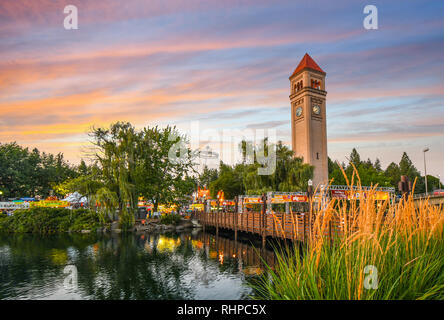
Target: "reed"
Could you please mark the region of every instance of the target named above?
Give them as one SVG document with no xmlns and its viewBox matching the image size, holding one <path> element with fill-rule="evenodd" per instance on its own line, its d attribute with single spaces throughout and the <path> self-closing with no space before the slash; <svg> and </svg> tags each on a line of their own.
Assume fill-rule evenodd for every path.
<svg viewBox="0 0 444 320">
<path fill-rule="evenodd" d="M 444 299 L 444 215 L 442 206 L 434 206 L 429 204 L 427 199 L 415 205 L 411 197 L 403 198 L 399 203 L 392 203 L 388 200 L 382 203 L 375 200 L 375 187 L 367 193 L 366 198 L 347 201 L 334 199 L 323 205 L 316 203 L 312 204 L 313 210 L 309 213 L 312 226 L 307 242 L 303 246 L 283 247 L 275 247 L 277 258 L 273 268 L 267 266 L 266 275 L 253 285 L 256 293 L 255 298 L 264 299 L 294 300 L 303 299 L 345 299 L 349 300 L 372 299 Z M 352 186 L 356 178 L 357 191 L 361 191 L 359 177 L 354 175 L 351 181 L 346 182 Z M 370 275 L 368 266 L 376 267 Z"/>
</svg>

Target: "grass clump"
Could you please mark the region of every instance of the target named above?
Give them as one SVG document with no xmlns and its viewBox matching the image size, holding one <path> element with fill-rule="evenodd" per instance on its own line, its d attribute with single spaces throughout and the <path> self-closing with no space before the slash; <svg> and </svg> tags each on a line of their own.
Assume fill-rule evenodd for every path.
<svg viewBox="0 0 444 320">
<path fill-rule="evenodd" d="M 319 206 L 310 213 L 313 226 L 306 242 L 301 246 L 276 248 L 276 262 L 274 266 L 268 266 L 266 274 L 253 287 L 259 299 L 297 300 L 304 299 L 345 299 L 350 300 L 393 299 L 444 299 L 444 215 L 442 206 L 431 206 L 427 200 L 415 204 L 411 196 L 396 203 L 386 202 L 378 204 L 375 200 L 375 191 L 371 190 L 365 199 L 346 201 L 333 199 L 323 207 Z M 336 226 L 332 237 L 328 237 L 331 224 Z"/>
</svg>

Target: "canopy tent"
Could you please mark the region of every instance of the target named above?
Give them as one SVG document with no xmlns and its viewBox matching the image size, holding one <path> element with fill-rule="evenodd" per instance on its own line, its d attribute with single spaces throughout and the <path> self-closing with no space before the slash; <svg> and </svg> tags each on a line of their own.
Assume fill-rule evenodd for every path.
<svg viewBox="0 0 444 320">
<path fill-rule="evenodd" d="M 61 201 L 66 201 L 70 203 L 71 204 L 82 204 L 80 203 L 86 204 L 87 202 L 87 198 L 79 193 L 77 192 L 73 192 L 75 193 L 70 194 L 64 199 Z"/>
</svg>

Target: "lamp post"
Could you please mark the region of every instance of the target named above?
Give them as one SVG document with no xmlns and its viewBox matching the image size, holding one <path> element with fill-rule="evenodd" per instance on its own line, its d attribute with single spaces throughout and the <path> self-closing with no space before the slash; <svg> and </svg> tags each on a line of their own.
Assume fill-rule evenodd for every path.
<svg viewBox="0 0 444 320">
<path fill-rule="evenodd" d="M 439 189 L 441 189 L 441 179 L 440 174 L 438 174 L 439 182 Z"/>
<path fill-rule="evenodd" d="M 425 190 L 426 195 L 428 194 L 427 179 L 426 162 L 425 154 L 430 150 L 427 146 L 423 151 L 424 157 L 424 161 L 425 177 Z"/>
<path fill-rule="evenodd" d="M 312 229 L 312 203 L 313 187 L 313 183 L 311 179 L 309 179 L 308 182 L 308 187 L 307 191 L 309 206 L 309 217 L 308 221 L 309 225 L 309 239 L 311 239 Z M 305 219 L 304 221 L 306 221 Z"/>
</svg>

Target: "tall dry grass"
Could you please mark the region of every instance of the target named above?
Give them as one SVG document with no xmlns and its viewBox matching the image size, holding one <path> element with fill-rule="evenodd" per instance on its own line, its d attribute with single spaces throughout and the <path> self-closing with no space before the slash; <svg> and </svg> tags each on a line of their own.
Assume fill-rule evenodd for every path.
<svg viewBox="0 0 444 320">
<path fill-rule="evenodd" d="M 415 204 L 412 197 L 407 197 L 396 203 L 387 200 L 383 202 L 376 201 L 376 186 L 368 191 L 365 199 L 347 201 L 334 199 L 324 204 L 313 202 L 309 220 L 313 223 L 306 243 L 301 247 L 297 246 L 276 248 L 277 262 L 254 287 L 259 298 L 266 299 L 444 299 L 444 217 L 443 206 L 432 206 L 427 199 Z M 353 176 L 352 181 L 346 181 L 352 187 L 356 178 L 357 191 L 361 191 L 359 177 Z M 376 266 L 371 276 L 365 266 Z M 375 281 L 367 281 L 369 276 L 377 279 L 377 289 Z M 372 284 L 368 290 L 365 285 L 366 281 Z"/>
</svg>

